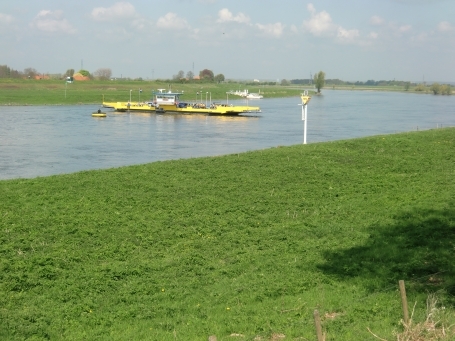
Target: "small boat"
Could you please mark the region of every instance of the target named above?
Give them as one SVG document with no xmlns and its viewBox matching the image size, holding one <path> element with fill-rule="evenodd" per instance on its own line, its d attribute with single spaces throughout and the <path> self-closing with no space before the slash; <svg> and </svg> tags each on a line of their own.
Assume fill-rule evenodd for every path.
<svg viewBox="0 0 455 341">
<path fill-rule="evenodd" d="M 101 112 L 101 110 L 99 110 L 97 111 L 92 113 L 92 117 L 105 117 L 107 116 L 105 112 Z"/>
<path fill-rule="evenodd" d="M 255 106 L 238 106 L 216 103 L 205 104 L 207 103 L 191 103 L 179 101 L 183 93 L 170 91 L 166 92 L 162 89 L 157 89 L 159 90 L 152 93 L 153 97 L 152 101 L 140 103 L 120 102 L 103 102 L 103 107 L 112 108 L 116 111 L 122 112 L 129 111 L 151 112 L 160 113 L 172 112 L 173 113 L 184 113 L 188 114 L 195 113 L 213 115 L 237 115 L 245 113 L 257 112 L 261 112 L 260 108 Z"/>
<path fill-rule="evenodd" d="M 235 91 L 230 91 L 229 94 L 234 95 L 240 96 L 249 99 L 261 99 L 263 98 L 263 94 L 262 96 L 259 89 L 259 93 L 249 93 L 248 89 L 246 89 L 242 91 L 238 90 L 234 92 Z"/>
<path fill-rule="evenodd" d="M 246 96 L 247 99 L 262 99 L 263 97 L 263 96 L 257 93 L 248 93 Z"/>
</svg>

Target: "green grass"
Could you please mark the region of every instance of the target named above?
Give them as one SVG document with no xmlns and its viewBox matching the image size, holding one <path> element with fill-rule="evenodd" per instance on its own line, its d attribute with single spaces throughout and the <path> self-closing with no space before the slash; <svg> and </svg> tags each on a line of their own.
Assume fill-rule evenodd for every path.
<svg viewBox="0 0 455 341">
<path fill-rule="evenodd" d="M 211 92 L 212 100 L 226 101 L 226 92 L 246 88 L 251 92 L 261 91 L 265 98 L 297 96 L 303 91 L 298 88 L 292 88 L 280 86 L 248 86 L 238 83 L 226 83 L 222 84 L 208 83 L 190 83 L 186 84 L 157 81 L 76 81 L 71 84 L 67 84 L 62 80 L 38 80 L 0 79 L 0 105 L 45 105 L 68 104 L 100 104 L 104 97 L 107 102 L 128 101 L 130 97 L 130 89 L 132 101 L 139 101 L 139 89 L 143 90 L 140 99 L 144 101 L 151 99 L 151 91 L 160 88 L 171 89 L 175 91 L 185 91 L 182 100 L 195 101 L 197 92 L 203 92 L 202 100 L 205 101 L 205 95 L 209 100 Z M 230 95 L 228 100 L 242 99 L 238 96 Z M 200 94 L 197 98 L 200 102 Z"/>
<path fill-rule="evenodd" d="M 274 148 L 226 156 L 159 162 L 143 165 L 38 178 L 0 181 L 0 340 L 207 340 L 209 335 L 216 335 L 219 340 L 270 340 L 282 333 L 286 340 L 314 340 L 313 310 L 319 310 L 327 340 L 377 340 L 367 329 L 389 340 L 402 329 L 398 280 L 405 279 L 410 307 L 417 302 L 414 320 L 426 319 L 425 302 L 428 292 L 436 292 L 449 317 L 453 317 L 455 282 L 454 244 L 455 238 L 455 129 L 449 128 L 341 141 Z"/>
</svg>

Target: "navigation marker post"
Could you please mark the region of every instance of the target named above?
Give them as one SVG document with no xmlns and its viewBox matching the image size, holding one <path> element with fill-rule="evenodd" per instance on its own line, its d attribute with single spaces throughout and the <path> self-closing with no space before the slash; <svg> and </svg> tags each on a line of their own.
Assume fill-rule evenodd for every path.
<svg viewBox="0 0 455 341">
<path fill-rule="evenodd" d="M 308 90 L 305 90 L 301 95 L 302 104 L 298 104 L 302 107 L 302 119 L 304 122 L 304 137 L 303 144 L 306 144 L 307 126 L 307 105 L 311 98 L 312 97 L 308 95 Z"/>
</svg>

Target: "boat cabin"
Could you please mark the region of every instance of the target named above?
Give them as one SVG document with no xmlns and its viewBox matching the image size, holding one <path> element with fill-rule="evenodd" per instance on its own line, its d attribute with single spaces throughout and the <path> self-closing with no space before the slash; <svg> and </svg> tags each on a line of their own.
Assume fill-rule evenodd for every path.
<svg viewBox="0 0 455 341">
<path fill-rule="evenodd" d="M 156 107 L 157 106 L 161 106 L 178 105 L 179 101 L 179 96 L 183 94 L 184 93 L 175 93 L 170 91 L 166 92 L 163 91 L 166 89 L 158 89 L 158 92 L 154 92 L 152 93 L 154 97 L 153 101 Z"/>
</svg>

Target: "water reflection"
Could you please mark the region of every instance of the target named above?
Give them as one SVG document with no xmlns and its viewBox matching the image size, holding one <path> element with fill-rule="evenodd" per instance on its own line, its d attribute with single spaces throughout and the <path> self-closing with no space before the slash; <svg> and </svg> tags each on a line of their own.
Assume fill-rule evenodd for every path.
<svg viewBox="0 0 455 341">
<path fill-rule="evenodd" d="M 198 114 L 117 113 L 107 110 L 107 118 L 95 118 L 90 116 L 99 106 L 46 106 L 0 107 L 0 179 L 41 176 L 79 171 L 89 169 L 106 168 L 164 160 L 235 153 L 283 145 L 300 144 L 303 139 L 303 125 L 301 119 L 300 99 L 296 97 L 281 99 L 264 99 L 254 103 L 261 106 L 262 113 L 236 117 L 230 116 L 209 116 Z M 307 139 L 309 143 L 412 130 L 435 128 L 442 125 L 455 125 L 455 96 L 438 96 L 395 93 L 340 91 L 324 90 L 323 96 L 313 97 L 308 108 L 309 121 Z"/>
</svg>

